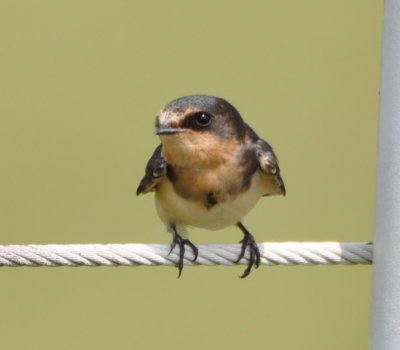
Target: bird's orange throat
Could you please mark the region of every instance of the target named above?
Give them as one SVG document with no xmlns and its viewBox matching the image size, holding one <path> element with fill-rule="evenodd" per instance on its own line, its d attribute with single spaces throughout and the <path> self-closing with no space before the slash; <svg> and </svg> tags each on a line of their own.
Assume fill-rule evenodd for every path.
<svg viewBox="0 0 400 350">
<path fill-rule="evenodd" d="M 243 148 L 233 138 L 228 141 L 222 140 L 212 134 L 204 133 L 194 133 L 190 136 L 189 132 L 162 137 L 163 147 L 163 156 L 171 166 L 171 174 L 170 179 L 176 192 L 185 199 L 192 201 L 197 201 L 202 205 L 208 206 L 210 201 L 207 196 L 212 196 L 214 201 L 220 203 L 228 201 L 235 197 L 248 186 L 242 186 L 245 182 L 243 178 L 243 168 L 241 164 L 243 160 Z"/>
<path fill-rule="evenodd" d="M 192 132 L 188 132 L 165 136 L 161 136 L 160 138 L 163 144 L 162 156 L 171 164 L 177 166 L 203 168 L 201 167 L 212 168 L 230 161 L 235 158 L 235 155 L 238 151 L 238 143 L 234 140 L 225 141 L 212 134 L 208 133 Z"/>
</svg>

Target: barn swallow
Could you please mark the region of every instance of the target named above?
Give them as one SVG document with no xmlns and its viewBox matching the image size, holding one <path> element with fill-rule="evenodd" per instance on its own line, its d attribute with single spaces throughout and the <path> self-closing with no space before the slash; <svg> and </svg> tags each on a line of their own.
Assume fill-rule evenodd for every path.
<svg viewBox="0 0 400 350">
<path fill-rule="evenodd" d="M 181 275 L 186 245 L 192 250 L 195 262 L 198 255 L 198 248 L 183 235 L 186 225 L 213 230 L 221 229 L 234 224 L 243 232 L 244 238 L 240 241 L 241 249 L 237 262 L 243 258 L 247 248 L 249 252 L 249 264 L 240 278 L 248 276 L 253 266 L 258 267 L 260 263 L 260 251 L 253 236 L 240 221 L 255 205 L 261 196 L 285 195 L 285 187 L 281 176 L 277 158 L 271 146 L 257 135 L 243 120 L 238 111 L 227 101 L 218 97 L 202 95 L 192 95 L 179 98 L 166 105 L 157 116 L 155 134 L 159 136 L 161 143 L 155 150 L 147 164 L 144 176 L 137 189 L 137 195 L 155 190 L 155 205 L 159 216 L 173 236 L 170 253 L 175 247 L 179 247 L 178 277 Z"/>
</svg>

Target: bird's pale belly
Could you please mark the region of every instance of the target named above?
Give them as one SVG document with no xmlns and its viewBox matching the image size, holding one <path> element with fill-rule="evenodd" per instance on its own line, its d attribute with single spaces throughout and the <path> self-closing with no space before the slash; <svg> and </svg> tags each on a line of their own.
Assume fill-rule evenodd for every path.
<svg viewBox="0 0 400 350">
<path fill-rule="evenodd" d="M 156 208 L 161 220 L 167 223 L 173 223 L 186 225 L 203 228 L 211 230 L 218 230 L 237 223 L 253 208 L 259 199 L 265 192 L 265 181 L 262 174 L 256 172 L 253 176 L 250 188 L 233 199 L 220 203 L 208 208 L 201 201 L 192 201 L 184 198 L 176 193 L 171 183 L 167 178 L 161 182 L 158 186 L 155 197 Z"/>
</svg>

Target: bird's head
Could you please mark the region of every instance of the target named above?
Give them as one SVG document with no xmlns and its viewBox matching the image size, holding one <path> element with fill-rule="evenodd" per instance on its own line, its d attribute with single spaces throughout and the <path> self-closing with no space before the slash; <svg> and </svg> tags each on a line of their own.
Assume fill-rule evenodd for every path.
<svg viewBox="0 0 400 350">
<path fill-rule="evenodd" d="M 164 155 L 167 159 L 172 157 L 176 158 L 185 156 L 198 157 L 210 156 L 219 150 L 223 151 L 227 146 L 239 143 L 245 137 L 245 128 L 244 123 L 238 111 L 228 102 L 221 98 L 203 95 L 193 95 L 179 98 L 166 105 L 161 111 L 157 117 L 155 134 L 159 135 L 162 143 L 163 143 Z"/>
</svg>

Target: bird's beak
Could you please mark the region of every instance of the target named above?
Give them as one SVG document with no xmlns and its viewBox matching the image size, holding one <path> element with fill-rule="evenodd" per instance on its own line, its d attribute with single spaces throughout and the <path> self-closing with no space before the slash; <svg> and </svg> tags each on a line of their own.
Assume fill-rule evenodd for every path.
<svg viewBox="0 0 400 350">
<path fill-rule="evenodd" d="M 165 127 L 161 127 L 155 131 L 155 134 L 158 135 L 168 135 L 185 132 L 187 131 L 187 129 L 181 128 L 173 128 Z"/>
</svg>

